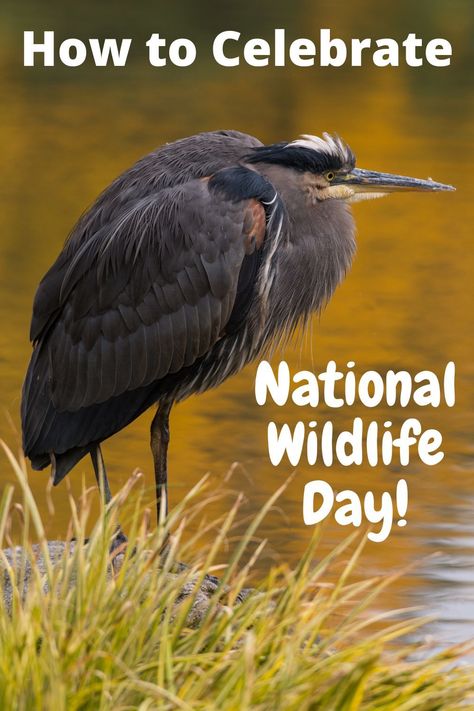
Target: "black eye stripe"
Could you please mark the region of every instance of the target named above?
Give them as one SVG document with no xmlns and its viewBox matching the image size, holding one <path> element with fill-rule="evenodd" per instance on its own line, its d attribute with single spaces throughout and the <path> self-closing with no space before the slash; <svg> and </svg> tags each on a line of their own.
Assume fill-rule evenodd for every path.
<svg viewBox="0 0 474 711">
<path fill-rule="evenodd" d="M 337 152 L 331 153 L 285 143 L 280 143 L 256 148 L 251 154 L 245 157 L 245 160 L 250 163 L 263 163 L 283 165 L 303 172 L 308 171 L 319 174 L 324 174 L 325 172 L 350 171 L 355 165 L 355 156 L 351 153 L 348 161 L 345 156 Z"/>
</svg>

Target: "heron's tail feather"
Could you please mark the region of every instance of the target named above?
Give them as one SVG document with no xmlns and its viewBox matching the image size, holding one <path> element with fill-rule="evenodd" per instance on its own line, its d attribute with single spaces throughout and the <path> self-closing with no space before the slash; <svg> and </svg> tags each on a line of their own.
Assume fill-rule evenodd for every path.
<svg viewBox="0 0 474 711">
<path fill-rule="evenodd" d="M 23 442 L 23 448 L 26 456 L 30 458 L 34 469 L 42 469 L 50 463 L 50 458 L 47 453 L 47 449 L 38 447 L 42 432 L 47 421 L 51 403 L 48 391 L 48 379 L 49 379 L 47 354 L 41 345 L 34 349 L 23 386 L 21 406 L 21 415 Z"/>
<path fill-rule="evenodd" d="M 23 448 L 26 456 L 31 460 L 32 468 L 36 470 L 42 470 L 51 464 L 53 484 L 56 485 L 63 479 L 76 463 L 90 451 L 90 446 L 74 447 L 61 452 L 64 446 L 61 435 L 64 437 L 67 429 L 52 404 L 49 392 L 49 363 L 46 349 L 39 345 L 34 350 L 28 370 L 23 388 L 21 411 L 23 438 Z"/>
<path fill-rule="evenodd" d="M 77 448 L 69 451 L 63 454 L 56 454 L 53 452 L 49 454 L 37 455 L 30 455 L 31 465 L 34 470 L 42 470 L 51 464 L 51 476 L 53 485 L 56 486 L 61 482 L 78 461 L 90 452 L 90 448 Z"/>
<path fill-rule="evenodd" d="M 33 352 L 23 388 L 21 411 L 23 438 L 23 447 L 25 454 L 30 460 L 34 469 L 43 469 L 51 464 L 53 484 L 57 485 L 80 460 L 90 452 L 92 448 L 124 427 L 160 398 L 154 383 L 139 389 L 126 392 L 115 398 L 74 411 L 59 411 L 53 405 L 50 392 L 50 366 L 47 346 L 39 344 Z"/>
<path fill-rule="evenodd" d="M 85 447 L 83 448 L 74 448 L 62 454 L 56 454 L 52 453 L 50 457 L 51 465 L 51 477 L 54 486 L 57 486 L 65 477 L 69 472 L 86 454 L 90 453 L 90 447 Z"/>
</svg>

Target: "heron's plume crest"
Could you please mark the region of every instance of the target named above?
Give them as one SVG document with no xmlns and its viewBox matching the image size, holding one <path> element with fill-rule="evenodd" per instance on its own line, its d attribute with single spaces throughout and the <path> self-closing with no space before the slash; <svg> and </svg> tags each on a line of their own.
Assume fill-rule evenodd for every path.
<svg viewBox="0 0 474 711">
<path fill-rule="evenodd" d="M 355 165 L 355 157 L 350 147 L 336 134 L 334 135 L 324 132 L 321 137 L 309 134 L 304 134 L 298 139 L 287 144 L 287 148 L 294 147 L 299 147 L 308 149 L 325 154 L 336 159 L 343 164 Z"/>
<path fill-rule="evenodd" d="M 324 133 L 321 137 L 310 135 L 302 135 L 299 139 L 289 142 L 283 142 L 257 147 L 245 159 L 250 163 L 262 163 L 282 165 L 300 171 L 308 171 L 316 173 L 322 173 L 328 170 L 352 170 L 355 165 L 355 157 L 351 149 L 340 137 Z"/>
</svg>

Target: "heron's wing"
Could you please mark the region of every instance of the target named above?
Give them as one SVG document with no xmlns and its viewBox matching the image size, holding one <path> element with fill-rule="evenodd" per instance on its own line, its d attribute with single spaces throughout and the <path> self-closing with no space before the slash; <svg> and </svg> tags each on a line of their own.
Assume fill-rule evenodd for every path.
<svg viewBox="0 0 474 711">
<path fill-rule="evenodd" d="M 211 189 L 209 180 L 196 180 L 132 202 L 114 222 L 104 227 L 75 250 L 66 249 L 41 284 L 35 302 L 35 321 L 31 328 L 35 339 L 48 348 L 50 364 L 50 388 L 53 404 L 57 409 L 73 411 L 154 382 L 191 364 L 202 355 L 224 334 L 227 323 L 234 330 L 238 321 L 235 314 L 246 310 L 250 295 L 249 275 L 253 276 L 265 235 L 265 212 L 261 203 L 254 198 L 237 199 L 218 189 Z"/>
</svg>

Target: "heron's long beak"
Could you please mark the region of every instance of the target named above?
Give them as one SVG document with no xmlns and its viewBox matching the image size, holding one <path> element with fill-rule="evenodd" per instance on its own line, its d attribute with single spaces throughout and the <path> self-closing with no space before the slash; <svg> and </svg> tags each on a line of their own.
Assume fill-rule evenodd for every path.
<svg viewBox="0 0 474 711">
<path fill-rule="evenodd" d="M 390 192 L 401 191 L 452 191 L 456 189 L 453 186 L 436 182 L 430 179 L 424 180 L 403 176 L 354 168 L 351 172 L 341 177 L 341 184 L 348 185 L 353 189 L 355 194 L 360 193 L 366 194 L 371 193 L 385 194 Z"/>
</svg>

